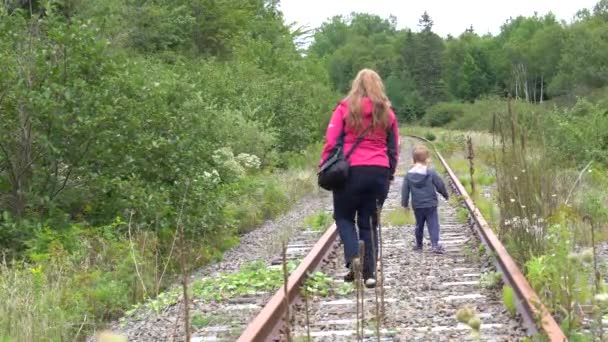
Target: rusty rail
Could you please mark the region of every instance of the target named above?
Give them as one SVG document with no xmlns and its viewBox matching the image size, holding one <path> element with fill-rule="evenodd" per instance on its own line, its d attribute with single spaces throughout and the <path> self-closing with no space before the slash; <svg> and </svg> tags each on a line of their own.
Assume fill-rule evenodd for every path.
<svg viewBox="0 0 608 342">
<path fill-rule="evenodd" d="M 278 332 L 285 309 L 285 299 L 283 287 L 281 287 L 274 295 L 261 311 L 248 325 L 237 341 L 240 342 L 250 342 L 267 341 L 270 337 Z M 307 277 L 308 273 L 316 269 L 330 251 L 337 237 L 337 228 L 333 223 L 317 242 L 306 256 L 302 262 L 290 276 L 288 280 L 287 290 L 289 303 L 292 303 L 299 294 L 299 289 Z"/>
<path fill-rule="evenodd" d="M 439 151 L 435 148 L 434 144 L 425 138 L 413 135 L 405 135 L 407 136 L 421 140 L 431 144 L 438 158 L 448 174 L 453 184 L 463 200 L 477 224 L 476 228 L 479 235 L 483 242 L 495 253 L 497 262 L 506 283 L 510 285 L 514 290 L 519 300 L 521 305 L 518 305 L 518 310 L 524 319 L 538 328 L 552 341 L 559 342 L 568 341 L 568 340 L 555 320 L 540 300 L 538 296 L 498 238 L 494 233 L 485 219 L 477 208 L 466 190 Z"/>
</svg>

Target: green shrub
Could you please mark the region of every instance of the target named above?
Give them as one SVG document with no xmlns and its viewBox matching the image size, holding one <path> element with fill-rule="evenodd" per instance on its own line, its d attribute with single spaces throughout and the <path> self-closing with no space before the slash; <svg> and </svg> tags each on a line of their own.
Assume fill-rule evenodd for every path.
<svg viewBox="0 0 608 342">
<path fill-rule="evenodd" d="M 427 140 L 431 141 L 435 141 L 436 139 L 436 135 L 431 132 L 426 132 L 424 136 Z"/>
<path fill-rule="evenodd" d="M 425 121 L 429 126 L 434 127 L 440 127 L 444 126 L 449 123 L 456 118 L 463 115 L 463 110 L 461 105 L 456 103 L 440 103 L 431 107 L 426 110 Z"/>
<path fill-rule="evenodd" d="M 238 12 L 238 24 L 230 25 L 234 12 L 221 7 L 200 12 L 188 2 L 170 3 L 161 1 L 143 4 L 87 2 L 68 10 L 53 2 L 38 4 L 45 16 L 18 11 L 8 11 L 0 4 L 0 113 L 0 143 L 5 150 L 0 155 L 0 250 L 16 263 L 3 266 L 0 276 L 0 334 L 15 340 L 72 340 L 82 324 L 81 338 L 95 326 L 121 315 L 130 305 L 158 295 L 172 281 L 177 269 L 173 247 L 177 221 L 183 226 L 188 241 L 197 241 L 197 247 L 185 246 L 183 251 L 198 256 L 188 259 L 189 270 L 220 258 L 223 251 L 238 242 L 238 235 L 283 212 L 303 194 L 315 188 L 314 171 L 321 138 L 335 99 L 321 61 L 300 56 L 286 27 L 271 7 L 258 2 Z M 227 25 L 232 31 L 205 32 L 214 19 Z M 31 125 L 27 146 L 23 146 L 23 119 Z M 20 294 L 8 285 L 8 279 L 19 286 Z M 123 20 L 134 13 L 142 14 L 135 20 Z M 151 19 L 159 25 L 154 27 L 142 25 Z M 199 17 L 203 12 L 214 17 L 206 21 Z M 229 35 L 231 39 L 212 40 L 223 34 Z M 31 336 L 36 332 L 44 332 L 46 336 Z"/>
</svg>

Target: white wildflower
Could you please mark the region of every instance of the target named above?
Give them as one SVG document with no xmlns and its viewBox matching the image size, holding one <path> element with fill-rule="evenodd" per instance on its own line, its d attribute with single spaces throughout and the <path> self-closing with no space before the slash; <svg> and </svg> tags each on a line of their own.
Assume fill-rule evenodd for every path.
<svg viewBox="0 0 608 342">
<path fill-rule="evenodd" d="M 517 178 L 519 177 L 515 176 L 512 178 L 516 181 L 519 179 Z"/>
<path fill-rule="evenodd" d="M 203 172 L 202 177 L 203 181 L 216 185 L 220 183 L 221 179 L 219 174 L 217 170 L 213 169 L 211 172 L 205 171 Z M 194 181 L 197 182 L 196 178 Z"/>
<path fill-rule="evenodd" d="M 243 153 L 240 153 L 236 158 L 240 163 L 242 166 L 248 169 L 258 169 L 260 168 L 261 162 L 259 158 L 255 155 Z"/>
<path fill-rule="evenodd" d="M 511 198 L 510 201 L 512 203 L 516 202 L 515 201 L 515 199 Z"/>
</svg>

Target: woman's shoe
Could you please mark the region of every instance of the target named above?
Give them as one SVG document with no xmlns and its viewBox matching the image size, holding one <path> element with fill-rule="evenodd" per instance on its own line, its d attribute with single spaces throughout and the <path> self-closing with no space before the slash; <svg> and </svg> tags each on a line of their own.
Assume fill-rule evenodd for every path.
<svg viewBox="0 0 608 342">
<path fill-rule="evenodd" d="M 350 270 L 344 277 L 344 282 L 349 282 L 349 283 L 354 281 L 354 271 Z"/>
<path fill-rule="evenodd" d="M 355 278 L 355 272 L 356 266 L 354 266 L 359 264 L 359 260 L 356 256 L 355 259 L 354 257 L 349 265 L 348 264 L 349 271 L 344 277 L 344 282 L 353 282 Z"/>
</svg>

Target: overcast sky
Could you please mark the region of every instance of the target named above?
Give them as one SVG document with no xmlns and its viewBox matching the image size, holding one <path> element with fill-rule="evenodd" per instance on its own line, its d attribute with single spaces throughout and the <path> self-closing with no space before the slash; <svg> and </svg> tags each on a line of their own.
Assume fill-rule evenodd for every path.
<svg viewBox="0 0 608 342">
<path fill-rule="evenodd" d="M 418 20 L 425 9 L 429 13 L 434 22 L 434 31 L 444 37 L 450 34 L 456 37 L 472 24 L 478 34 L 484 34 L 489 32 L 495 35 L 499 33 L 500 27 L 509 17 L 514 17 L 521 15 L 532 16 L 536 10 L 541 16 L 551 11 L 559 18 L 570 22 L 572 18 L 579 9 L 586 8 L 591 9 L 599 0 L 482 0 L 418 0 L 414 1 L 400 0 L 281 0 L 281 8 L 287 23 L 295 22 L 312 28 L 316 28 L 327 19 L 337 15 L 347 15 L 353 12 L 373 13 L 387 18 L 391 14 L 396 16 L 398 21 L 398 28 L 407 27 L 414 30 L 418 30 Z"/>
</svg>

